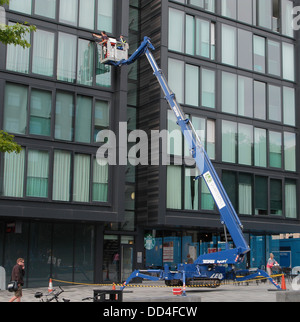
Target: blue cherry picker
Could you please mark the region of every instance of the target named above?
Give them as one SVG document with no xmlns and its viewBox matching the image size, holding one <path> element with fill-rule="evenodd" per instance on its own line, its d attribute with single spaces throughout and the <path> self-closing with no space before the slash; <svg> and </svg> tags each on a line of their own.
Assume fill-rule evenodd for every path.
<svg viewBox="0 0 300 322">
<path fill-rule="evenodd" d="M 177 122 L 189 146 L 190 152 L 195 161 L 200 174 L 196 179 L 203 178 L 219 210 L 221 218 L 221 223 L 224 227 L 226 242 L 226 250 L 199 256 L 192 264 L 178 264 L 177 270 L 170 270 L 168 265 L 161 269 L 135 270 L 127 279 L 121 288 L 124 289 L 132 279 L 138 277 L 154 281 L 163 280 L 167 286 L 183 286 L 183 294 L 185 295 L 185 286 L 211 287 L 212 288 L 220 286 L 222 281 L 227 280 L 232 280 L 238 282 L 242 282 L 257 278 L 263 278 L 268 279 L 278 290 L 281 287 L 264 271 L 259 269 L 249 270 L 236 270 L 235 266 L 243 261 L 250 250 L 242 232 L 243 226 L 204 148 L 202 143 L 191 122 L 185 115 L 182 109 L 176 100 L 175 94 L 171 90 L 162 71 L 158 66 L 152 54 L 155 49 L 148 37 L 145 37 L 139 48 L 128 59 L 128 46 L 123 46 L 117 43 L 111 45 L 109 40 L 107 47 L 101 49 L 100 60 L 101 63 L 120 67 L 124 65 L 129 65 L 133 63 L 143 55 L 146 56 L 161 87 L 168 103 L 177 118 Z M 227 234 L 226 227 L 234 242 L 235 248 L 230 249 L 227 239 Z"/>
</svg>

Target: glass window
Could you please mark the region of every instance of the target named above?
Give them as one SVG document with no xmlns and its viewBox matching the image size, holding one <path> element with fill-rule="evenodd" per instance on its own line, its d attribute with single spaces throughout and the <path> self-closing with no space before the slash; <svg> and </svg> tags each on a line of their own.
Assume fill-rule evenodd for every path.
<svg viewBox="0 0 300 322">
<path fill-rule="evenodd" d="M 265 38 L 254 35 L 253 37 L 253 41 L 254 45 L 253 44 L 254 58 L 254 71 L 262 73 L 265 73 L 266 65 L 266 44 Z"/>
<path fill-rule="evenodd" d="M 94 47 L 93 45 L 90 41 L 86 40 L 80 39 L 78 41 L 78 48 L 77 69 L 77 81 L 79 84 L 86 85 L 90 85 L 90 87 L 93 83 L 94 58 Z"/>
<path fill-rule="evenodd" d="M 204 69 L 202 69 L 201 91 L 202 105 L 202 106 L 211 108 L 215 108 L 215 86 L 216 88 L 215 81 L 215 71 Z"/>
<path fill-rule="evenodd" d="M 284 132 L 284 152 L 285 166 L 285 170 L 290 171 L 296 171 L 296 135 L 293 133 Z"/>
<path fill-rule="evenodd" d="M 282 29 L 282 34 L 286 35 L 287 36 L 292 37 L 294 36 L 294 32 L 293 27 L 291 22 L 293 19 L 293 8 L 294 6 L 293 1 L 287 0 L 281 0 L 281 9 Z"/>
<path fill-rule="evenodd" d="M 76 36 L 60 32 L 59 31 L 58 40 L 58 45 L 57 68 L 57 79 L 68 82 L 74 83 L 76 79 L 76 52 L 77 40 Z"/>
<path fill-rule="evenodd" d="M 168 62 L 168 79 L 170 88 L 176 95 L 177 101 L 180 103 L 184 103 L 184 78 L 185 80 L 184 74 L 184 70 L 185 66 L 183 61 L 181 61 L 173 59 L 169 59 Z"/>
<path fill-rule="evenodd" d="M 238 146 L 239 164 L 250 165 L 252 165 L 252 157 L 253 137 L 253 127 L 250 125 L 243 124 L 239 124 L 238 127 Z"/>
<path fill-rule="evenodd" d="M 223 0 L 222 3 L 222 15 L 227 17 L 229 18 L 236 19 L 237 13 L 237 5 L 236 0 Z"/>
<path fill-rule="evenodd" d="M 27 87 L 18 85 L 11 84 L 7 83 L 5 89 L 4 112 L 4 130 L 11 133 L 20 134 L 26 134 L 27 122 L 28 91 Z"/>
<path fill-rule="evenodd" d="M 27 184 L 26 195 L 30 197 L 34 197 L 47 198 L 48 196 L 48 185 L 49 163 L 49 156 L 48 152 L 33 150 L 29 150 L 28 153 L 27 176 Z"/>
<path fill-rule="evenodd" d="M 282 42 L 282 51 L 283 71 L 283 78 L 288 80 L 293 81 L 295 80 L 295 72 L 294 59 L 295 61 L 294 54 L 294 45 Z"/>
<path fill-rule="evenodd" d="M 93 201 L 102 202 L 107 202 L 108 200 L 108 165 L 107 160 L 102 160 L 104 161 L 100 162 L 101 160 L 94 159 L 93 172 L 93 190 L 92 199 Z"/>
<path fill-rule="evenodd" d="M 295 118 L 295 89 L 287 87 L 283 87 L 283 113 L 284 123 L 288 125 L 295 126 L 296 123 Z"/>
<path fill-rule="evenodd" d="M 282 137 L 281 133 L 277 132 L 274 132 L 270 131 L 269 134 L 269 153 L 270 163 L 270 167 L 281 168 L 282 166 Z"/>
<path fill-rule="evenodd" d="M 249 24 L 252 24 L 253 3 L 253 0 L 243 0 L 243 2 L 239 1 L 237 1 L 238 7 L 238 20 Z"/>
<path fill-rule="evenodd" d="M 82 0 L 80 1 L 79 12 L 79 26 L 85 28 L 90 29 L 94 29 L 95 19 L 95 0 Z"/>
<path fill-rule="evenodd" d="M 282 120 L 281 101 L 281 87 L 270 85 L 268 86 L 269 92 L 268 94 L 269 98 L 269 119 L 275 121 L 281 122 Z"/>
<path fill-rule="evenodd" d="M 187 54 L 194 55 L 195 53 L 195 19 L 193 16 L 187 15 L 186 16 L 186 37 L 185 35 L 186 41 L 186 52 Z M 174 39 L 172 39 L 172 42 L 174 42 Z"/>
<path fill-rule="evenodd" d="M 254 131 L 254 165 L 257 166 L 262 167 L 266 167 L 267 165 L 267 136 L 266 131 L 265 129 L 255 128 Z"/>
<path fill-rule="evenodd" d="M 20 12 L 27 14 L 31 14 L 32 2 L 31 0 L 11 0 L 9 3 L 9 9 L 12 10 Z"/>
<path fill-rule="evenodd" d="M 233 122 L 227 121 L 222 121 L 222 160 L 223 162 L 227 162 L 236 163 L 236 146 L 237 128 L 237 124 Z"/>
<path fill-rule="evenodd" d="M 75 154 L 74 162 L 73 189 L 73 201 L 84 202 L 89 202 L 90 172 L 90 156 L 88 155 L 79 154 Z"/>
<path fill-rule="evenodd" d="M 113 31 L 113 0 L 98 0 L 98 18 L 97 29 L 102 31 L 103 30 L 107 32 L 108 33 L 112 33 Z"/>
<path fill-rule="evenodd" d="M 238 204 L 237 199 L 237 190 L 236 173 L 229 171 L 223 171 L 222 177 L 222 181 L 226 192 L 232 204 L 235 209 L 238 209 L 237 204 Z"/>
<path fill-rule="evenodd" d="M 246 77 L 242 76 L 238 76 L 238 114 L 244 116 L 253 118 L 253 79 Z"/>
<path fill-rule="evenodd" d="M 186 96 L 185 102 L 186 104 L 194 106 L 199 106 L 199 67 L 186 64 L 186 68 L 185 87 L 185 98 Z"/>
<path fill-rule="evenodd" d="M 179 166 L 172 166 L 172 165 L 167 167 L 167 208 L 172 209 L 182 209 L 182 205 L 181 198 L 182 195 L 181 190 L 182 183 L 181 174 L 181 167 Z"/>
<path fill-rule="evenodd" d="M 272 28 L 272 0 L 257 0 L 257 4 L 258 20 L 258 25 L 265 28 L 270 29 Z"/>
<path fill-rule="evenodd" d="M 53 76 L 54 52 L 54 33 L 41 30 L 37 30 L 34 34 L 33 47 L 32 70 L 32 72 L 38 74 L 48 76 Z"/>
<path fill-rule="evenodd" d="M 201 209 L 205 210 L 209 210 L 213 211 L 215 208 L 215 202 L 204 180 L 201 179 Z"/>
<path fill-rule="evenodd" d="M 237 114 L 237 75 L 225 72 L 223 72 L 222 75 L 222 111 L 227 113 L 236 114 Z"/>
<path fill-rule="evenodd" d="M 251 215 L 252 213 L 252 176 L 247 174 L 239 174 L 239 212 L 240 214 Z"/>
<path fill-rule="evenodd" d="M 7 70 L 11 70 L 16 72 L 28 74 L 29 70 L 30 48 L 23 48 L 19 45 L 8 44 L 7 47 L 6 64 L 6 68 Z M 32 42 L 30 40 L 30 34 L 26 34 L 25 36 L 24 34 L 24 38 L 28 43 Z M 10 27 L 11 26 L 15 24 L 9 23 Z"/>
<path fill-rule="evenodd" d="M 42 16 L 49 17 L 47 18 L 55 19 L 56 11 L 56 0 L 35 0 L 35 14 Z"/>
<path fill-rule="evenodd" d="M 236 36 L 236 28 L 226 25 L 222 24 L 222 63 L 235 66 L 237 65 L 237 46 L 236 41 L 237 43 Z"/>
<path fill-rule="evenodd" d="M 188 210 L 198 210 L 199 208 L 199 180 L 194 180 L 195 178 L 195 169 L 191 169 L 187 168 L 185 170 L 185 193 L 184 198 L 185 202 L 184 204 L 184 208 Z"/>
<path fill-rule="evenodd" d="M 60 11 L 59 17 L 59 21 L 66 24 L 74 25 L 76 26 L 77 25 L 78 15 L 78 0 L 60 0 L 60 4 L 59 13 Z"/>
<path fill-rule="evenodd" d="M 61 140 L 72 141 L 73 137 L 73 129 L 74 107 L 74 98 L 72 94 L 65 93 L 61 92 L 57 92 L 56 97 L 56 103 L 55 134 L 55 138 Z"/>
<path fill-rule="evenodd" d="M 282 181 L 280 180 L 271 179 L 270 182 L 270 211 L 271 215 L 282 215 Z"/>
<path fill-rule="evenodd" d="M 238 66 L 241 68 L 252 70 L 253 68 L 253 44 L 252 33 L 241 29 L 238 29 Z"/>
<path fill-rule="evenodd" d="M 179 52 L 184 52 L 184 12 L 177 10 L 173 9 L 169 9 L 169 36 L 168 45 L 170 50 L 173 50 Z"/>
<path fill-rule="evenodd" d="M 287 218 L 291 218 L 296 219 L 297 217 L 297 186 L 295 181 L 291 180 L 286 180 L 285 185 L 285 217 Z"/>
<path fill-rule="evenodd" d="M 255 81 L 254 82 L 254 117 L 260 119 L 266 119 L 266 84 L 261 82 Z"/>
<path fill-rule="evenodd" d="M 211 30 L 210 28 L 210 24 L 208 21 L 200 19 L 196 19 L 196 55 L 201 56 L 208 58 L 210 58 L 210 34 Z"/>
<path fill-rule="evenodd" d="M 109 103 L 105 101 L 96 101 L 95 106 L 95 110 L 94 129 L 94 142 L 96 142 L 96 138 L 99 132 L 105 129 L 109 129 L 110 116 L 110 112 Z"/>
<path fill-rule="evenodd" d="M 216 143 L 215 136 L 215 121 L 213 120 L 207 120 L 207 153 L 211 160 L 214 160 L 215 158 L 215 141 Z"/>
<path fill-rule="evenodd" d="M 71 153 L 66 151 L 55 150 L 54 153 L 53 179 L 53 190 L 52 199 L 62 201 L 70 201 L 70 193 L 71 171 Z"/>
<path fill-rule="evenodd" d="M 281 64 L 280 43 L 276 42 L 277 41 L 268 40 L 268 73 L 277 76 L 281 76 Z"/>
<path fill-rule="evenodd" d="M 24 172 L 25 166 L 25 150 L 23 149 L 20 154 L 14 153 L 4 153 L 4 159 L 3 188 L 2 192 L 4 196 L 13 197 L 23 197 Z"/>
<path fill-rule="evenodd" d="M 51 92 L 32 89 L 31 93 L 30 110 L 30 134 L 40 135 L 45 136 L 51 136 L 51 120 L 52 98 L 52 94 Z"/>
<path fill-rule="evenodd" d="M 77 97 L 76 115 L 75 136 L 75 141 L 77 142 L 90 143 L 91 141 L 92 116 L 92 106 L 93 102 L 92 98 L 79 95 Z"/>
<path fill-rule="evenodd" d="M 167 152 L 169 155 L 173 155 L 182 156 L 182 138 L 183 140 L 182 133 L 178 127 L 176 117 L 173 112 L 174 111 L 168 110 L 168 131 L 169 135 L 168 139 Z"/>
<path fill-rule="evenodd" d="M 255 179 L 255 214 L 258 215 L 267 215 L 268 213 L 268 178 L 266 177 L 256 176 Z"/>
</svg>

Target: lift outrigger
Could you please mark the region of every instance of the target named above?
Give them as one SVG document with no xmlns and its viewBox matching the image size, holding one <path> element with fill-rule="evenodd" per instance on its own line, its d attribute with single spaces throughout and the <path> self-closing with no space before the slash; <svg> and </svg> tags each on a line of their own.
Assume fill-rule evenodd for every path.
<svg viewBox="0 0 300 322">
<path fill-rule="evenodd" d="M 177 118 L 177 122 L 189 146 L 190 152 L 195 161 L 200 174 L 196 179 L 203 178 L 219 210 L 221 218 L 221 222 L 224 227 L 225 236 L 227 236 L 226 228 L 231 236 L 236 248 L 230 249 L 226 239 L 226 250 L 214 253 L 206 254 L 200 256 L 195 260 L 193 264 L 178 264 L 177 270 L 170 270 L 168 264 L 161 269 L 135 270 L 127 279 L 121 288 L 124 289 L 132 279 L 138 277 L 154 281 L 164 280 L 167 286 L 183 286 L 183 293 L 185 296 L 185 286 L 216 287 L 220 286 L 222 281 L 227 280 L 233 280 L 237 282 L 243 282 L 258 278 L 263 278 L 268 279 L 278 290 L 280 287 L 273 278 L 264 271 L 259 269 L 245 270 L 236 270 L 235 266 L 243 261 L 250 249 L 243 235 L 243 226 L 208 156 L 198 135 L 195 130 L 191 121 L 185 115 L 174 94 L 171 90 L 162 71 L 158 66 L 152 54 L 151 50 L 155 50 L 149 38 L 145 37 L 139 48 L 127 59 L 118 59 L 119 55 L 115 55 L 109 52 L 110 45 L 108 42 L 107 51 L 108 56 L 102 59 L 101 63 L 117 66 L 129 65 L 133 63 L 143 55 L 146 56 L 161 87 L 168 103 Z M 126 57 L 126 48 L 115 50 L 122 50 Z"/>
</svg>

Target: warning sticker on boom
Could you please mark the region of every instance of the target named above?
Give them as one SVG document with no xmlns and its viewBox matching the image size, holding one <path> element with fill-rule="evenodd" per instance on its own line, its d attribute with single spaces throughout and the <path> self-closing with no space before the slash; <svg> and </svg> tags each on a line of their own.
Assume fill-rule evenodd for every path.
<svg viewBox="0 0 300 322">
<path fill-rule="evenodd" d="M 220 210 L 226 206 L 226 205 L 220 193 L 214 180 L 209 171 L 203 175 L 203 177 L 212 194 L 215 201 L 217 205 Z"/>
</svg>

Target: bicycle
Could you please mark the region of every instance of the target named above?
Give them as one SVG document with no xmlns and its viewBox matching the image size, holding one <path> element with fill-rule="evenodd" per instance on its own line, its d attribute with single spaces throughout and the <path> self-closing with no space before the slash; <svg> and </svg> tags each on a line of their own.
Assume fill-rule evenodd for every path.
<svg viewBox="0 0 300 322">
<path fill-rule="evenodd" d="M 55 289 L 51 292 L 49 294 L 45 295 L 41 292 L 36 292 L 34 296 L 36 297 L 34 298 L 40 299 L 40 302 L 51 302 L 55 300 L 57 302 L 59 302 L 59 297 L 64 291 L 59 285 L 60 290 L 58 291 L 55 290 Z M 70 300 L 65 298 L 62 298 L 62 301 L 65 302 L 70 302 Z"/>
</svg>

